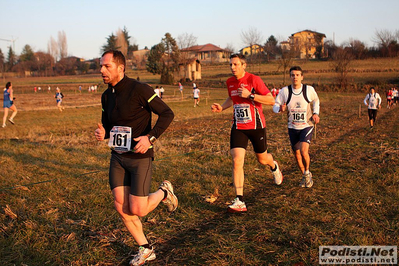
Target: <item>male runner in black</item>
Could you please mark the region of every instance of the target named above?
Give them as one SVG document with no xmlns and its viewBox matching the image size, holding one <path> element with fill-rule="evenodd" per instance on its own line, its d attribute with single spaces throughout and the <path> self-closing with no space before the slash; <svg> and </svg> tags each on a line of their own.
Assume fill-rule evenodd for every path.
<svg viewBox="0 0 399 266">
<path fill-rule="evenodd" d="M 108 88 L 102 95 L 102 122 L 95 131 L 96 139 L 100 141 L 109 138 L 109 145 L 112 150 L 109 173 L 109 181 L 114 199 L 115 208 L 121 216 L 126 227 L 140 247 L 138 252 L 129 264 L 134 265 L 141 265 L 148 261 L 156 258 L 154 248 L 150 246 L 144 234 L 141 221 L 139 217 L 143 217 L 156 208 L 162 200 L 167 206 L 169 211 L 174 211 L 179 204 L 170 182 L 166 180 L 162 183 L 157 191 L 153 193 L 149 193 L 152 174 L 152 162 L 154 154 L 152 145 L 167 128 L 174 118 L 172 110 L 155 94 L 153 89 L 148 85 L 127 77 L 125 73 L 125 58 L 120 51 L 111 50 L 104 53 L 100 61 L 102 78 L 105 84 L 108 84 Z M 158 114 L 158 120 L 152 129 L 151 122 L 152 113 Z"/>
</svg>

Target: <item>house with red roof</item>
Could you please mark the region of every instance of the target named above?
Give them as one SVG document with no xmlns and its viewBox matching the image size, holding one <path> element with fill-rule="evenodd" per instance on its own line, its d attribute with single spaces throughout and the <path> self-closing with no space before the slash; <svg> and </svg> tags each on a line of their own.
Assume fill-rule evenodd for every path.
<svg viewBox="0 0 399 266">
<path fill-rule="evenodd" d="M 187 48 L 181 49 L 181 53 L 187 53 L 187 57 L 185 58 L 194 58 L 199 61 L 203 64 L 212 63 L 229 62 L 229 56 L 230 56 L 232 52 L 212 44 L 208 43 L 209 44 L 192 46 Z"/>
</svg>

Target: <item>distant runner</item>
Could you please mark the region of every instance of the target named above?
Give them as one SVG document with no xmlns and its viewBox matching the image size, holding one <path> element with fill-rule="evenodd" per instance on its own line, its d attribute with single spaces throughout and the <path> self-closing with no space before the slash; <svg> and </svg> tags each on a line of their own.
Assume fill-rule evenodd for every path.
<svg viewBox="0 0 399 266">
<path fill-rule="evenodd" d="M 15 124 L 14 119 L 17 113 L 17 109 L 14 103 L 13 104 L 14 99 L 14 96 L 11 82 L 7 82 L 6 87 L 4 90 L 3 97 L 3 104 L 4 112 L 2 128 L 6 127 L 6 122 L 9 111 L 9 109 L 13 112 L 11 116 L 8 121 L 12 124 Z"/>
<path fill-rule="evenodd" d="M 58 108 L 61 113 L 65 108 L 62 105 L 62 101 L 64 97 L 64 96 L 59 88 L 57 87 L 56 89 L 56 93 L 54 97 L 55 97 L 57 105 Z"/>
<path fill-rule="evenodd" d="M 367 107 L 368 105 L 368 111 L 369 119 L 370 129 L 373 129 L 377 116 L 377 110 L 381 108 L 381 104 L 382 100 L 379 94 L 375 92 L 375 88 L 371 86 L 370 91 L 366 96 L 364 100 L 364 103 Z"/>
</svg>

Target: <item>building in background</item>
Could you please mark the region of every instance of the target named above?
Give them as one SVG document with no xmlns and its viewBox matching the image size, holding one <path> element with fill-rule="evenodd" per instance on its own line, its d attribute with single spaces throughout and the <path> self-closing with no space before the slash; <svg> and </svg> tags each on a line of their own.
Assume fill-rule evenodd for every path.
<svg viewBox="0 0 399 266">
<path fill-rule="evenodd" d="M 264 54 L 265 52 L 264 47 L 258 44 L 254 44 L 243 48 L 238 52 L 243 55 L 248 56 L 259 54 Z"/>
<path fill-rule="evenodd" d="M 282 42 L 281 45 L 282 49 L 289 50 L 294 54 L 296 58 L 305 59 L 321 58 L 324 57 L 324 40 L 327 36 L 325 34 L 309 30 L 304 30 L 292 34 L 289 38 L 288 42 Z"/>
<path fill-rule="evenodd" d="M 212 44 L 209 43 L 204 45 L 199 45 L 193 46 L 183 49 L 180 50 L 181 53 L 186 55 L 185 57 L 189 59 L 194 58 L 199 61 L 203 64 L 214 63 L 229 62 L 229 57 L 231 53 L 232 52 Z"/>
</svg>

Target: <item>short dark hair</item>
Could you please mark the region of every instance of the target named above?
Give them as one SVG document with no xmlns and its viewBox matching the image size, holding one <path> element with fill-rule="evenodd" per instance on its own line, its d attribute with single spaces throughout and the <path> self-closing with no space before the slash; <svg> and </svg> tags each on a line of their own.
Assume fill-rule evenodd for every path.
<svg viewBox="0 0 399 266">
<path fill-rule="evenodd" d="M 11 88 L 12 83 L 11 85 L 11 82 L 7 82 L 6 84 L 6 88 L 7 90 L 10 86 Z"/>
<path fill-rule="evenodd" d="M 235 58 L 239 58 L 242 64 L 246 64 L 246 58 L 243 54 L 237 53 L 233 54 L 230 56 L 230 59 Z"/>
<path fill-rule="evenodd" d="M 300 71 L 302 76 L 303 74 L 303 72 L 301 67 L 299 66 L 292 66 L 289 71 L 290 75 L 291 73 L 291 71 Z"/>
<path fill-rule="evenodd" d="M 112 54 L 113 56 L 113 61 L 118 65 L 122 65 L 124 66 L 124 70 L 125 72 L 126 65 L 126 61 L 125 57 L 121 51 L 117 50 L 106 50 L 102 55 L 102 57 L 106 55 L 107 54 Z"/>
</svg>

